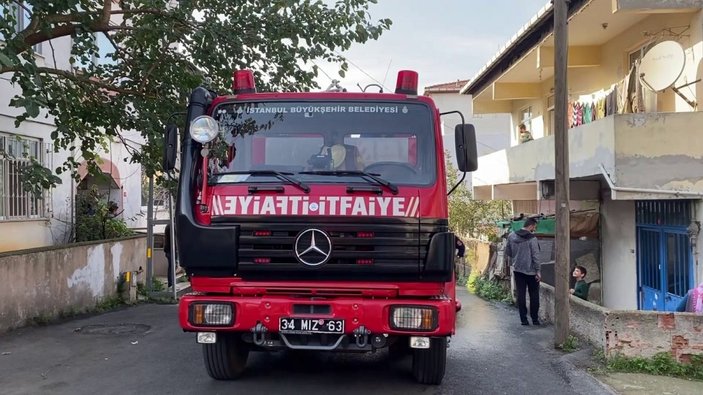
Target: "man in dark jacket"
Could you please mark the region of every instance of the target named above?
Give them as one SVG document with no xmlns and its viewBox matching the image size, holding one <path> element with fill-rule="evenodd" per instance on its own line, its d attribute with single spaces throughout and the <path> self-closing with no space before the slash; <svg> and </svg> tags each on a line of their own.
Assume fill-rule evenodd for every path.
<svg viewBox="0 0 703 395">
<path fill-rule="evenodd" d="M 164 243 L 163 247 L 164 251 L 168 264 L 167 280 L 168 284 L 168 288 L 173 287 L 174 283 L 172 264 L 173 266 L 173 260 L 171 254 L 171 231 L 170 224 L 167 224 L 164 231 Z"/>
<path fill-rule="evenodd" d="M 536 228 L 537 222 L 534 218 L 528 218 L 525 222 L 523 228 L 515 232 L 512 232 L 508 237 L 508 242 L 505 250 L 505 254 L 510 260 L 517 290 L 517 299 L 520 318 L 522 325 L 529 325 L 527 318 L 526 295 L 526 290 L 529 290 L 530 300 L 530 315 L 534 325 L 539 325 L 539 284 L 541 277 L 540 264 L 538 260 L 538 255 L 539 247 L 537 239 L 533 234 Z"/>
</svg>

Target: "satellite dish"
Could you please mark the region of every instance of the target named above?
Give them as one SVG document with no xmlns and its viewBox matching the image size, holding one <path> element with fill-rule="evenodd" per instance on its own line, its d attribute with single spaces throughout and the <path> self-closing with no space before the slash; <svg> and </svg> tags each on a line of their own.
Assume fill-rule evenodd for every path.
<svg viewBox="0 0 703 395">
<path fill-rule="evenodd" d="M 672 41 L 664 41 L 651 48 L 644 56 L 641 61 L 639 69 L 640 73 L 640 79 L 647 88 L 656 92 L 662 91 L 673 86 L 682 74 L 685 66 L 685 53 L 683 48 L 678 42 Z"/>
</svg>

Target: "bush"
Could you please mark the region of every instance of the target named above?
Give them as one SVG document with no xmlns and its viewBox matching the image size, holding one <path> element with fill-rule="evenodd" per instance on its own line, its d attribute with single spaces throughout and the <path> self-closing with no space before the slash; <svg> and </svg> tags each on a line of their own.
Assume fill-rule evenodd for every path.
<svg viewBox="0 0 703 395">
<path fill-rule="evenodd" d="M 703 380 L 703 356 L 699 355 L 692 355 L 690 363 L 686 364 L 677 362 L 668 352 L 663 352 L 655 355 L 651 358 L 641 358 L 643 357 L 630 358 L 619 355 L 614 356 L 607 360 L 607 367 L 609 370 L 629 373 L 641 373 L 677 377 L 691 379 Z"/>
<path fill-rule="evenodd" d="M 467 286 L 470 292 L 474 293 L 480 297 L 489 300 L 495 300 L 507 302 L 510 302 L 512 299 L 509 292 L 502 285 L 495 281 L 476 275 L 472 274 L 468 280 Z"/>
<path fill-rule="evenodd" d="M 93 188 L 89 190 L 78 194 L 76 198 L 76 242 L 103 240 L 129 236 L 133 234 L 124 221 L 116 216 L 114 203 L 109 203 L 98 193 L 97 189 Z"/>
</svg>

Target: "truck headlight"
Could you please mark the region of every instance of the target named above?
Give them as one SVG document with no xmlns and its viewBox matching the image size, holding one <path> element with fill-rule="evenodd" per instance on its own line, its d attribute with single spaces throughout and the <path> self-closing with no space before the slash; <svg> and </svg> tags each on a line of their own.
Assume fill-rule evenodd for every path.
<svg viewBox="0 0 703 395">
<path fill-rule="evenodd" d="M 193 325 L 202 326 L 232 326 L 233 321 L 234 312 L 233 305 L 229 303 L 193 303 L 190 307 L 190 320 Z"/>
<path fill-rule="evenodd" d="M 191 123 L 190 128 L 190 134 L 193 139 L 194 140 L 202 144 L 209 142 L 216 138 L 220 131 L 219 123 L 213 118 L 206 115 L 196 117 Z"/>
<path fill-rule="evenodd" d="M 438 312 L 436 308 L 429 306 L 391 306 L 390 323 L 391 328 L 398 330 L 425 331 L 432 331 L 436 329 L 438 325 Z"/>
</svg>

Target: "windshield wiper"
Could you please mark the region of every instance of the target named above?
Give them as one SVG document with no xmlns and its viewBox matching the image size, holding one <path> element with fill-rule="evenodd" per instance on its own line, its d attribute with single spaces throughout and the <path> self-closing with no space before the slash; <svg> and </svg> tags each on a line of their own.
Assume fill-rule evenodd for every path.
<svg viewBox="0 0 703 395">
<path fill-rule="evenodd" d="M 252 170 L 248 171 L 230 171 L 222 173 L 217 174 L 218 176 L 232 174 L 248 174 L 254 176 L 274 176 L 281 180 L 285 181 L 297 187 L 302 190 L 306 193 L 310 193 L 310 187 L 306 184 L 292 177 L 293 173 L 285 172 L 281 172 L 273 170 Z"/>
<path fill-rule="evenodd" d="M 385 187 L 389 189 L 394 195 L 398 193 L 398 187 L 392 183 L 382 178 L 377 174 L 364 172 L 365 171 L 345 170 L 322 170 L 318 171 L 305 171 L 297 173 L 299 174 L 329 175 L 331 176 L 357 176 L 367 181 L 371 180 L 372 181 L 377 184 Z"/>
</svg>

